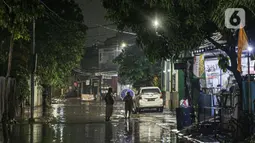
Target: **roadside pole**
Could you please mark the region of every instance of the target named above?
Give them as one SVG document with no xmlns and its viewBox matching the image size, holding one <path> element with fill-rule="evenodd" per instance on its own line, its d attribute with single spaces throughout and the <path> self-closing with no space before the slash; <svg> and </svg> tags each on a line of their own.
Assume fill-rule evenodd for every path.
<svg viewBox="0 0 255 143">
<path fill-rule="evenodd" d="M 30 111 L 30 122 L 33 122 L 34 120 L 34 96 L 35 88 L 34 90 L 35 86 L 34 88 L 35 84 L 35 79 L 36 65 L 36 61 L 37 59 L 35 49 L 35 19 L 33 19 L 33 35 L 32 50 L 32 61 L 31 68 L 32 66 L 31 71 L 31 102 L 30 106 L 31 104 Z"/>
</svg>

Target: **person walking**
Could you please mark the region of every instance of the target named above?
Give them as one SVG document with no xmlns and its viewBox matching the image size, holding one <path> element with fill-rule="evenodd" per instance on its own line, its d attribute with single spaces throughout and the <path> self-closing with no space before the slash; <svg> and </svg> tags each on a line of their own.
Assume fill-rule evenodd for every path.
<svg viewBox="0 0 255 143">
<path fill-rule="evenodd" d="M 133 104 L 133 99 L 130 93 L 131 92 L 127 92 L 127 94 L 124 98 L 125 104 L 125 118 L 130 118 L 131 112 L 132 112 Z"/>
<path fill-rule="evenodd" d="M 106 121 L 110 121 L 110 117 L 111 117 L 113 112 L 113 108 L 114 100 L 112 96 L 113 96 L 112 93 L 112 88 L 110 88 L 109 87 L 108 92 L 105 97 L 106 107 L 106 114 L 105 119 Z"/>
</svg>

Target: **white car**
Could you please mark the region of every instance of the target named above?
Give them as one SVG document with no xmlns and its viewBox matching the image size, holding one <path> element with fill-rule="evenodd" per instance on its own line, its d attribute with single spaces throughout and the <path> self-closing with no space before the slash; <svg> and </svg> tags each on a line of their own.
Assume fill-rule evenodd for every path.
<svg viewBox="0 0 255 143">
<path fill-rule="evenodd" d="M 141 87 L 138 92 L 138 93 L 134 98 L 134 111 L 137 112 L 144 111 L 149 110 L 147 109 L 153 110 L 153 109 L 160 112 L 163 112 L 163 97 L 161 91 L 158 87 Z"/>
</svg>

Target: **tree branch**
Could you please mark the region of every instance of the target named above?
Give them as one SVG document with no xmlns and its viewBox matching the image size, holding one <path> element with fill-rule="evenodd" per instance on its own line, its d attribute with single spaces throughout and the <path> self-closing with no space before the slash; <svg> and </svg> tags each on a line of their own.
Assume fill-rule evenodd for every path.
<svg viewBox="0 0 255 143">
<path fill-rule="evenodd" d="M 11 11 L 11 7 L 7 4 L 5 0 L 3 0 L 3 3 L 8 7 L 9 11 Z"/>
<path fill-rule="evenodd" d="M 222 49 L 223 46 L 214 40 L 210 37 L 205 38 L 217 48 L 220 49 Z"/>
</svg>

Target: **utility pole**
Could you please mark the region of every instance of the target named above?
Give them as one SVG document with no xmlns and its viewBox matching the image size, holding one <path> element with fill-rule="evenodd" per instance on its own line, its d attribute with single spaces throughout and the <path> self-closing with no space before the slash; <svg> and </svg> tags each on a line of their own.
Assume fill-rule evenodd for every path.
<svg viewBox="0 0 255 143">
<path fill-rule="evenodd" d="M 33 35 L 32 50 L 32 62 L 31 66 L 32 64 L 31 68 L 32 66 L 31 71 L 31 101 L 30 114 L 31 112 L 30 121 L 33 122 L 34 120 L 34 97 L 35 93 L 34 95 L 35 89 L 34 90 L 35 86 L 34 88 L 35 84 L 35 80 L 36 64 L 36 60 L 37 60 L 35 48 L 35 19 L 33 19 Z"/>
<path fill-rule="evenodd" d="M 248 49 L 248 100 L 249 104 L 248 102 L 249 107 L 248 110 L 249 108 L 249 113 L 252 113 L 252 105 L 251 90 L 251 85 L 250 80 L 251 82 L 250 71 L 250 52 Z"/>
<path fill-rule="evenodd" d="M 171 107 L 171 111 L 173 111 L 173 102 L 174 104 L 173 99 L 174 95 L 173 94 L 173 86 L 174 84 L 172 83 L 176 81 L 174 80 L 173 79 L 173 69 L 174 71 L 173 66 L 173 58 L 172 56 L 170 63 L 171 61 L 171 76 L 170 74 L 171 78 L 171 87 L 170 92 L 171 90 L 170 95 Z"/>
</svg>

